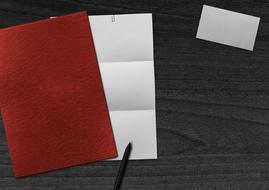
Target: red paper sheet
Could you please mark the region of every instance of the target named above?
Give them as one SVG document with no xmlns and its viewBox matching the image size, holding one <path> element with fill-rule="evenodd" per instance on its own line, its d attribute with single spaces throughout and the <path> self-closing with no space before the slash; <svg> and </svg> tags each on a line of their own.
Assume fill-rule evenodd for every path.
<svg viewBox="0 0 269 190">
<path fill-rule="evenodd" d="M 3 122 L 6 133 L 14 171 L 16 177 L 20 177 L 90 162 L 111 158 L 117 155 L 115 144 L 101 80 L 87 14 L 84 12 L 69 15 L 8 28 L 0 30 L 0 103 Z"/>
</svg>

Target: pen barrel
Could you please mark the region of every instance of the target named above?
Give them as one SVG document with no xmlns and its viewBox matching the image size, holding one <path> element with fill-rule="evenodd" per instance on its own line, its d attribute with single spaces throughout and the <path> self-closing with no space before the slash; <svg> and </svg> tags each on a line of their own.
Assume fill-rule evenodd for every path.
<svg viewBox="0 0 269 190">
<path fill-rule="evenodd" d="M 122 180 L 124 176 L 126 170 L 126 166 L 127 166 L 131 150 L 131 143 L 129 143 L 125 150 L 122 161 L 121 162 L 118 173 L 113 190 L 119 190 L 122 183 Z"/>
</svg>

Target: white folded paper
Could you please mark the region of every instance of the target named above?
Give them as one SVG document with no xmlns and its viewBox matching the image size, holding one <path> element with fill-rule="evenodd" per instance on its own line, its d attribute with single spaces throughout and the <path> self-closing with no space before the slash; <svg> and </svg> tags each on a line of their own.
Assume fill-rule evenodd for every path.
<svg viewBox="0 0 269 190">
<path fill-rule="evenodd" d="M 205 5 L 204 4 L 201 16 L 197 34 L 196 36 L 197 38 L 219 43 L 249 50 L 253 50 L 260 20 L 260 18 L 226 10 Z"/>
<path fill-rule="evenodd" d="M 112 126 L 119 157 L 116 159 L 121 159 L 128 143 L 132 141 L 133 148 L 130 159 L 157 159 L 157 153 L 156 125 L 155 106 L 155 88 L 154 69 L 153 46 L 152 14 L 128 14 L 125 15 L 89 16 L 90 23 L 99 64 L 102 79 L 105 91 L 105 94 L 109 109 Z"/>
</svg>

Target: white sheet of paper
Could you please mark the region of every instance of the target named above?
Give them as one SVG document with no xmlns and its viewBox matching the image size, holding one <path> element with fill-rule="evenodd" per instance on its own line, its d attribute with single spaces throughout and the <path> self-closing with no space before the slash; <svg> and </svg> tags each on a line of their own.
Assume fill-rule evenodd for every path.
<svg viewBox="0 0 269 190">
<path fill-rule="evenodd" d="M 248 50 L 253 50 L 258 29 L 260 18 L 227 10 L 222 9 L 204 5 L 201 16 L 197 34 L 196 36 L 197 38 L 223 44 L 240 48 Z"/>
<path fill-rule="evenodd" d="M 90 23 L 98 60 L 106 97 L 109 109 L 112 126 L 118 152 L 118 156 L 117 160 L 122 158 L 125 149 L 128 143 L 132 141 L 133 148 L 129 159 L 157 159 L 156 117 L 155 110 L 155 88 L 154 69 L 153 46 L 152 14 L 126 14 L 124 15 L 89 16 Z"/>
</svg>

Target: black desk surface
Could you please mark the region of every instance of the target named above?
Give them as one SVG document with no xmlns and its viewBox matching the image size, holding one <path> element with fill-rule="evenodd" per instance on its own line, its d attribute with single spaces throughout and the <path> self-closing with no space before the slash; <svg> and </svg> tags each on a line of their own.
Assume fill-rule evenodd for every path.
<svg viewBox="0 0 269 190">
<path fill-rule="evenodd" d="M 82 10 L 87 10 L 89 14 L 108 14 L 153 12 L 154 22 L 154 38 L 157 114 L 158 154 L 159 160 L 130 161 L 122 189 L 182 190 L 254 190 L 269 189 L 269 22 L 269 0 L 239 0 L 235 1 L 215 0 L 90 0 L 0 0 L 0 26 L 4 27 L 23 23 Z M 0 128 L 0 190 L 12 189 L 27 190 L 35 189 L 40 190 L 65 189 L 80 190 L 85 189 L 108 190 L 112 189 L 119 162 L 102 162 L 80 166 L 18 180 L 13 177 L 10 158 L 2 124 Z M 254 51 L 252 52 L 195 39 L 203 3 L 214 6 L 261 17 L 261 22 Z"/>
</svg>

